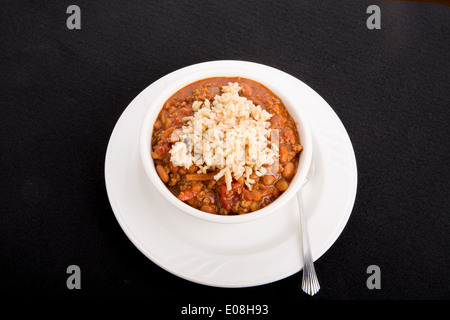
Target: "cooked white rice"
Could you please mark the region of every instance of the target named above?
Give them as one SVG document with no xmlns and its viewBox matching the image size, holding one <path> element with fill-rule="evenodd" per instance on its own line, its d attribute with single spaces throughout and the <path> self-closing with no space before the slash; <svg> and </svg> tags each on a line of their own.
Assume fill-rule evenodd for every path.
<svg viewBox="0 0 450 320">
<path fill-rule="evenodd" d="M 173 144 L 170 152 L 173 165 L 188 168 L 193 164 L 199 167 L 198 173 L 205 173 L 209 170 L 221 170 L 213 177 L 217 180 L 224 176 L 228 191 L 230 190 L 232 179 L 238 179 L 244 175 L 246 185 L 250 188 L 255 181 L 249 177 L 253 173 L 259 176 L 264 175 L 267 171 L 264 165 L 271 165 L 274 161 L 274 156 L 278 153 L 277 144 L 268 145 L 271 132 L 269 119 L 272 115 L 246 98 L 239 95 L 240 87 L 238 83 L 229 83 L 228 86 L 223 86 L 221 95 L 216 95 L 212 103 L 208 100 L 194 102 L 192 107 L 195 112 L 193 116 L 184 118 L 189 122 L 180 130 L 172 135 L 172 140 L 177 142 Z"/>
</svg>

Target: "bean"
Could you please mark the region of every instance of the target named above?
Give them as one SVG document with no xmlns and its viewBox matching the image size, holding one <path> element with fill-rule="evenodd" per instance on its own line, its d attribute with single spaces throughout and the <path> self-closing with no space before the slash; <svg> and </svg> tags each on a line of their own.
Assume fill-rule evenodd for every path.
<svg viewBox="0 0 450 320">
<path fill-rule="evenodd" d="M 285 146 L 281 146 L 279 149 L 279 159 L 280 163 L 284 164 L 285 163 L 288 161 L 288 151 L 286 147 Z"/>
<path fill-rule="evenodd" d="M 250 176 L 251 179 L 256 180 L 260 177 L 255 173 L 253 172 Z"/>
<path fill-rule="evenodd" d="M 207 187 L 210 189 L 214 189 L 216 185 L 216 181 L 214 180 L 210 180 L 206 183 L 208 183 Z"/>
<path fill-rule="evenodd" d="M 180 109 L 179 112 L 182 116 L 186 116 L 190 115 L 191 112 L 189 108 L 185 107 L 184 107 Z"/>
<path fill-rule="evenodd" d="M 250 206 L 250 210 L 252 211 L 256 211 L 257 210 L 259 206 L 258 207 L 258 202 L 253 201 Z"/>
<path fill-rule="evenodd" d="M 151 154 L 152 158 L 155 159 L 160 160 L 162 159 L 161 155 L 157 153 L 152 151 Z"/>
<path fill-rule="evenodd" d="M 267 172 L 275 174 L 279 172 L 281 166 L 280 166 L 278 161 L 276 161 L 266 170 L 270 170 Z"/>
<path fill-rule="evenodd" d="M 156 168 L 156 170 L 159 176 L 164 183 L 167 183 L 169 180 L 169 176 L 166 170 L 165 169 L 162 165 L 157 165 Z"/>
<path fill-rule="evenodd" d="M 251 201 L 246 200 L 242 200 L 240 203 L 241 207 L 245 208 L 249 208 L 251 204 Z"/>
<path fill-rule="evenodd" d="M 211 203 L 211 199 L 207 196 L 203 198 L 202 201 L 204 204 L 208 204 Z"/>
<path fill-rule="evenodd" d="M 167 129 L 171 126 L 172 122 L 172 119 L 170 118 L 166 118 L 165 124 L 165 128 Z"/>
<path fill-rule="evenodd" d="M 294 163 L 292 162 L 288 162 L 284 167 L 284 169 L 282 173 L 282 176 L 287 179 L 291 177 L 294 171 L 295 167 Z"/>
<path fill-rule="evenodd" d="M 269 121 L 271 122 L 273 128 L 275 127 L 279 127 L 283 126 L 286 122 L 286 119 L 282 116 L 279 114 L 277 113 L 273 115 Z"/>
<path fill-rule="evenodd" d="M 205 196 L 205 192 L 203 191 L 199 191 L 196 196 L 197 199 L 200 200 Z M 194 191 L 193 191 L 194 193 L 196 192 Z"/>
<path fill-rule="evenodd" d="M 215 207 L 211 205 L 207 204 L 205 204 L 200 207 L 200 210 L 208 213 L 215 214 Z"/>
<path fill-rule="evenodd" d="M 160 116 L 161 121 L 164 125 L 166 120 L 167 114 L 167 112 L 163 110 L 160 115 Z"/>
<path fill-rule="evenodd" d="M 267 186 L 269 186 L 273 184 L 275 180 L 275 176 L 273 175 L 265 175 L 263 178 L 263 183 Z"/>
<path fill-rule="evenodd" d="M 252 196 L 252 199 L 255 201 L 260 201 L 262 199 L 262 195 L 261 194 L 258 190 L 254 189 L 253 188 L 251 192 Z"/>
<path fill-rule="evenodd" d="M 171 106 L 169 110 L 169 114 L 173 114 L 177 111 L 177 107 L 173 106 Z"/>
<path fill-rule="evenodd" d="M 193 184 L 192 187 L 192 191 L 195 193 L 199 192 L 200 190 L 201 192 L 202 186 L 204 184 L 197 182 Z"/>
<path fill-rule="evenodd" d="M 243 191 L 244 199 L 249 200 L 253 200 L 252 192 L 244 188 Z"/>
<path fill-rule="evenodd" d="M 193 173 L 197 171 L 198 169 L 198 167 L 197 166 L 193 164 L 193 165 L 190 166 L 188 170 L 190 173 Z"/>
<path fill-rule="evenodd" d="M 292 129 L 290 129 L 290 128 L 286 130 L 283 134 L 283 135 L 290 144 L 295 144 L 296 140 L 295 142 L 295 135 Z"/>
<path fill-rule="evenodd" d="M 171 174 L 170 175 L 170 179 L 168 184 L 169 186 L 173 186 L 177 184 L 180 179 L 180 176 L 178 174 L 174 173 L 173 173 Z"/>
<path fill-rule="evenodd" d="M 292 146 L 292 150 L 297 153 L 303 150 L 303 147 L 299 144 L 293 144 Z"/>
<path fill-rule="evenodd" d="M 220 90 L 218 86 L 212 86 L 207 89 L 207 90 L 214 95 L 219 94 L 220 92 Z"/>
<path fill-rule="evenodd" d="M 176 173 L 178 172 L 179 167 L 175 166 L 171 163 L 170 162 L 169 167 L 171 172 Z"/>
<path fill-rule="evenodd" d="M 287 181 L 283 180 L 278 180 L 275 185 L 275 186 L 279 191 L 283 191 L 287 190 L 289 185 Z"/>
<path fill-rule="evenodd" d="M 158 120 L 157 120 L 154 125 L 154 129 L 156 130 L 160 130 L 161 128 L 161 122 Z"/>
<path fill-rule="evenodd" d="M 252 92 L 252 90 L 250 86 L 246 83 L 240 83 L 241 88 L 242 88 L 246 95 L 247 96 L 251 96 Z"/>
</svg>

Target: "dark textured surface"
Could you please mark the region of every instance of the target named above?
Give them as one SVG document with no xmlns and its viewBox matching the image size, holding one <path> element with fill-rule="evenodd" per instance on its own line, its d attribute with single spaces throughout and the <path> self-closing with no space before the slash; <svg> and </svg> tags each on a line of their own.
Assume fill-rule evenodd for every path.
<svg viewBox="0 0 450 320">
<path fill-rule="evenodd" d="M 180 305 L 210 300 L 231 303 L 263 303 L 274 299 L 355 299 L 450 299 L 450 218 L 449 205 L 450 7 L 430 3 L 328 0 L 324 1 L 79 1 L 2 1 L 0 19 L 2 91 L 0 125 L 1 170 L 0 191 L 0 296 L 13 297 L 80 299 L 116 298 L 178 301 Z M 347 129 L 355 150 L 359 176 L 357 197 L 350 220 L 338 240 L 315 264 L 323 287 L 317 296 L 309 298 L 299 288 L 301 273 L 271 284 L 252 288 L 224 289 L 203 286 L 180 279 L 159 268 L 136 249 L 118 225 L 106 196 L 103 173 L 104 158 L 108 139 L 121 113 L 136 95 L 154 81 L 172 71 L 195 63 L 221 59 L 249 60 L 276 67 L 300 79 L 317 91 L 333 108 Z M 82 290 L 68 290 L 66 268 L 72 264 L 80 265 L 82 272 Z M 71 3 L 81 7 L 81 30 L 68 30 L 66 9 Z M 368 30 L 366 9 L 372 3 L 381 7 L 381 30 Z M 369 290 L 366 286 L 368 265 L 378 265 L 381 270 L 381 290 Z"/>
</svg>

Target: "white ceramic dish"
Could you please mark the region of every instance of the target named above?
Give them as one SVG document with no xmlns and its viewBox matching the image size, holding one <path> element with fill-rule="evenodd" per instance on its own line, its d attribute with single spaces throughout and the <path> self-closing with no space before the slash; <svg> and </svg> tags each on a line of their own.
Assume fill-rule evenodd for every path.
<svg viewBox="0 0 450 320">
<path fill-rule="evenodd" d="M 140 93 L 128 106 L 118 120 L 110 138 L 105 159 L 105 184 L 112 209 L 122 229 L 136 247 L 155 264 L 181 278 L 200 284 L 222 287 L 244 287 L 261 285 L 283 279 L 300 271 L 303 266 L 300 229 L 296 199 L 289 200 L 274 214 L 244 224 L 222 224 L 205 221 L 184 213 L 163 198 L 146 176 L 139 153 L 139 139 L 140 125 L 148 106 L 164 87 L 184 75 L 219 66 L 225 69 L 231 67 L 250 72 L 263 72 L 275 82 L 283 82 L 290 93 L 296 93 L 300 102 L 297 106 L 308 118 L 314 145 L 313 157 L 316 168 L 314 176 L 304 188 L 304 207 L 309 229 L 312 255 L 315 261 L 331 247 L 344 229 L 352 210 L 356 195 L 357 171 L 353 149 L 345 128 L 330 106 L 316 92 L 299 80 L 280 70 L 259 64 L 239 61 L 216 61 L 198 64 L 178 70 L 156 81 Z"/>
<path fill-rule="evenodd" d="M 306 178 L 311 162 L 313 145 L 307 120 L 300 110 L 295 104 L 302 103 L 295 99 L 297 95 L 290 94 L 286 91 L 282 82 L 274 82 L 261 70 L 242 70 L 239 66 L 223 68 L 219 65 L 211 65 L 210 68 L 187 74 L 176 79 L 173 83 L 169 83 L 165 89 L 149 103 L 146 113 L 141 124 L 140 139 L 140 154 L 143 165 L 148 177 L 155 187 L 165 199 L 179 209 L 195 217 L 212 222 L 221 223 L 243 223 L 261 218 L 276 211 L 292 198 L 303 184 Z M 250 79 L 258 82 L 264 85 L 278 96 L 283 102 L 290 114 L 297 123 L 297 128 L 303 149 L 300 155 L 297 173 L 291 182 L 288 189 L 278 198 L 266 207 L 257 211 L 242 215 L 227 216 L 210 214 L 199 210 L 177 199 L 169 190 L 159 177 L 156 171 L 154 162 L 150 154 L 151 148 L 151 140 L 153 129 L 153 125 L 165 102 L 176 92 L 182 88 L 194 82 L 212 77 L 241 77 Z"/>
</svg>

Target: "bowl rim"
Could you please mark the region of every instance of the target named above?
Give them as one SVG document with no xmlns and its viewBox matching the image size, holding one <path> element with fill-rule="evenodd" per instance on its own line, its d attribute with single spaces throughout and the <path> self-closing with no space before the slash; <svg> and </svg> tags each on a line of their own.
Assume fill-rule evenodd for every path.
<svg viewBox="0 0 450 320">
<path fill-rule="evenodd" d="M 174 82 L 168 83 L 165 89 L 162 91 L 149 103 L 141 123 L 139 138 L 139 145 L 141 162 L 149 179 L 163 197 L 180 210 L 192 216 L 206 221 L 218 223 L 243 223 L 262 218 L 276 211 L 292 198 L 304 183 L 312 160 L 312 139 L 310 129 L 307 120 L 302 112 L 295 105 L 293 98 L 285 94 L 281 84 L 274 83 L 262 74 L 231 68 L 222 68 L 212 67 L 212 68 L 190 73 Z M 176 92 L 187 85 L 197 81 L 215 77 L 240 77 L 249 79 L 258 82 L 266 87 L 279 97 L 296 123 L 300 138 L 301 145 L 304 147 L 300 155 L 299 164 L 297 171 L 287 190 L 271 203 L 265 207 L 261 209 L 241 215 L 234 215 L 226 216 L 207 213 L 193 207 L 176 198 L 162 181 L 156 171 L 153 159 L 150 154 L 151 146 L 151 137 L 153 133 L 153 124 L 166 101 Z"/>
</svg>

